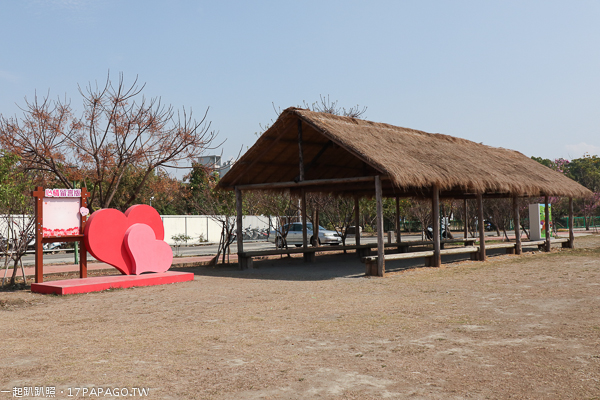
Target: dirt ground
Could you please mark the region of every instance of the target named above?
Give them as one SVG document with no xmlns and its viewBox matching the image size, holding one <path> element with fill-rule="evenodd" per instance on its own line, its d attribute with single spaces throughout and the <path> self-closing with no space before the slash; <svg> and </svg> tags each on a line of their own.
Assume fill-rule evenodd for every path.
<svg viewBox="0 0 600 400">
<path fill-rule="evenodd" d="M 135 388 L 150 388 L 148 398 L 159 399 L 583 399 L 600 399 L 600 236 L 578 238 L 575 250 L 554 249 L 550 254 L 541 253 L 493 257 L 484 263 L 467 261 L 445 264 L 440 268 L 412 268 L 389 274 L 387 278 L 366 278 L 354 254 L 319 256 L 316 264 L 304 264 L 301 259 L 255 261 L 256 270 L 238 271 L 232 267 L 195 268 L 195 281 L 171 285 L 59 297 L 33 294 L 27 291 L 0 292 L 0 391 L 0 398 L 12 398 L 14 387 L 56 387 L 56 398 L 66 398 L 78 388 Z"/>
</svg>

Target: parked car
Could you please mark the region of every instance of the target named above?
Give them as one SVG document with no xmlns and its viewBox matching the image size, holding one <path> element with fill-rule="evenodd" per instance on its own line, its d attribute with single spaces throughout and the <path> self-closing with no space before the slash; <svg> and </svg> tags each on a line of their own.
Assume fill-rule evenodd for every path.
<svg viewBox="0 0 600 400">
<path fill-rule="evenodd" d="M 285 243 L 299 247 L 303 244 L 302 223 L 298 222 L 289 224 L 283 226 L 280 232 L 273 230 L 270 232 L 268 240 L 276 245 L 277 248 L 281 248 L 285 247 Z M 318 239 L 320 244 L 340 245 L 342 242 L 342 238 L 337 232 L 329 230 L 319 226 L 319 230 Z M 313 223 L 307 223 L 307 237 L 310 243 L 312 243 L 313 235 Z M 288 232 L 286 238 L 282 238 L 281 232 L 285 232 L 286 230 Z"/>
</svg>

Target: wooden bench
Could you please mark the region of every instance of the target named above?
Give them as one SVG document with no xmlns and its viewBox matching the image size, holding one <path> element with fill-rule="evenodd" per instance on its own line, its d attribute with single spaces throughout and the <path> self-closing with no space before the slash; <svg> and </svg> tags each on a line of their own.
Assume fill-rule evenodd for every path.
<svg viewBox="0 0 600 400">
<path fill-rule="evenodd" d="M 521 245 L 523 247 L 530 247 L 537 246 L 540 250 L 544 248 L 546 241 L 544 240 L 539 240 L 535 241 L 523 241 Z M 569 247 L 570 241 L 568 238 L 560 238 L 556 239 L 551 239 L 550 241 L 551 245 L 561 243 L 563 248 L 565 248 Z"/>
<path fill-rule="evenodd" d="M 513 243 L 502 243 L 486 244 L 486 251 L 488 250 L 501 249 L 506 249 L 506 254 L 515 254 L 515 247 L 516 243 L 512 242 Z"/>
<path fill-rule="evenodd" d="M 303 247 L 294 247 L 286 249 L 260 250 L 244 252 L 238 255 L 239 261 L 241 261 L 241 265 L 242 269 L 253 269 L 253 258 L 257 257 L 274 255 L 297 254 L 305 254 L 312 258 L 316 252 L 325 252 L 349 250 L 356 250 L 358 254 L 366 255 L 370 254 L 370 249 L 377 246 L 377 244 L 365 244 L 363 245 L 352 245 L 342 246 L 338 245 L 332 246 L 309 246 L 305 251 Z M 396 247 L 395 245 L 393 246 L 386 246 L 389 247 Z"/>
<path fill-rule="evenodd" d="M 406 259 L 425 258 L 427 266 L 431 266 L 434 253 L 433 249 L 428 251 L 412 252 L 405 253 L 391 254 L 384 255 L 384 261 L 390 261 Z M 471 254 L 471 259 L 476 259 L 480 247 L 472 246 L 466 246 L 464 247 L 440 250 L 440 255 L 459 254 Z M 368 256 L 361 259 L 366 266 L 366 275 L 372 275 L 376 276 L 378 274 L 377 265 L 378 256 Z"/>
<path fill-rule="evenodd" d="M 305 250 L 301 247 L 294 247 L 286 249 L 261 250 L 242 252 L 239 256 L 242 269 L 249 269 L 253 268 L 253 258 L 263 256 L 306 253 L 309 257 L 314 258 L 314 254 L 318 252 L 324 252 L 350 250 L 355 250 L 362 261 L 366 263 L 365 258 L 371 257 L 375 257 L 375 265 L 377 256 L 371 256 L 372 249 L 377 248 L 377 243 L 366 243 L 368 244 L 340 246 L 342 245 L 328 246 L 310 246 Z M 384 243 L 384 249 L 397 249 L 401 252 L 397 254 L 389 254 L 385 256 L 387 261 L 390 257 L 397 257 L 405 254 L 408 256 L 390 259 L 405 259 L 425 257 L 431 257 L 423 254 L 431 252 L 433 256 L 433 251 L 409 252 L 409 248 L 415 246 L 432 246 L 434 241 L 406 241 L 398 243 Z M 459 238 L 457 239 L 445 239 L 441 241 L 441 245 L 446 244 L 464 243 L 466 247 L 458 248 L 445 249 L 441 246 L 441 254 L 464 254 L 477 252 L 479 248 L 472 245 L 479 239 L 475 238 Z M 514 243 L 505 243 L 496 245 L 487 245 L 485 249 L 500 248 L 514 248 Z M 535 242 L 522 242 L 532 245 L 544 244 L 545 240 Z M 559 241 L 568 241 L 568 239 L 556 239 Z M 477 258 L 472 256 L 472 260 Z"/>
<path fill-rule="evenodd" d="M 372 249 L 377 248 L 377 243 L 365 243 L 367 244 L 341 246 L 341 245 L 310 246 L 305 250 L 301 247 L 296 247 L 268 250 L 261 250 L 242 252 L 238 256 L 242 269 L 253 269 L 253 258 L 257 257 L 274 255 L 295 254 L 305 253 L 310 259 L 314 260 L 314 254 L 318 252 L 325 252 L 349 250 L 356 250 L 357 254 L 360 258 L 372 255 Z M 408 241 L 410 242 L 392 243 L 383 244 L 385 249 L 393 249 L 397 248 L 405 254 L 410 246 L 434 245 L 432 241 Z M 449 239 L 444 241 L 447 243 L 459 243 L 464 241 L 464 239 Z M 467 239 L 471 244 L 473 240 Z"/>
</svg>

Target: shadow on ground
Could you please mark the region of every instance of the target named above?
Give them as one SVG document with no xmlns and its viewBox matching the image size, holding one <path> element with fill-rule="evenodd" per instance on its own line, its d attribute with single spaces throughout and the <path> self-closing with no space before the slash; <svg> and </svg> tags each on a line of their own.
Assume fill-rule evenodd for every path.
<svg viewBox="0 0 600 400">
<path fill-rule="evenodd" d="M 254 260 L 254 269 L 241 271 L 236 263 L 220 264 L 215 267 L 172 267 L 171 270 L 191 272 L 199 276 L 210 276 L 252 279 L 301 281 L 318 281 L 339 278 L 365 278 L 365 266 L 357 256 L 355 252 L 349 252 L 345 254 L 329 254 L 317 255 L 315 263 L 305 263 L 302 257 L 286 257 Z M 398 272 L 418 268 L 427 268 L 424 258 L 415 259 L 386 261 L 386 272 Z M 447 255 L 442 257 L 442 264 L 470 261 L 469 255 L 462 255 Z M 489 257 L 506 254 L 503 250 L 491 250 L 487 252 Z"/>
</svg>

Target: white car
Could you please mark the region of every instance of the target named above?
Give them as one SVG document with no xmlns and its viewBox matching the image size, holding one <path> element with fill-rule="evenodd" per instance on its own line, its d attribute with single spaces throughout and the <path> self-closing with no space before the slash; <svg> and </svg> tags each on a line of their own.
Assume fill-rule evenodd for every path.
<svg viewBox="0 0 600 400">
<path fill-rule="evenodd" d="M 275 230 L 271 231 L 268 240 L 276 245 L 277 248 L 283 248 L 286 241 L 288 245 L 295 245 L 298 247 L 303 244 L 302 223 L 298 222 L 284 225 L 280 233 Z M 319 235 L 318 233 L 319 244 L 323 244 L 338 245 L 342 244 L 342 238 L 337 232 L 329 230 L 319 226 Z M 312 242 L 313 234 L 313 227 L 312 223 L 307 223 L 307 237 L 309 244 Z M 287 230 L 288 232 L 284 242 L 281 233 Z"/>
</svg>

